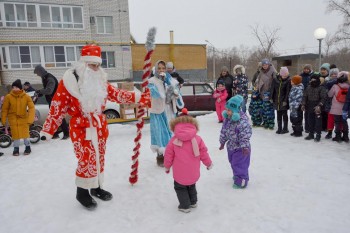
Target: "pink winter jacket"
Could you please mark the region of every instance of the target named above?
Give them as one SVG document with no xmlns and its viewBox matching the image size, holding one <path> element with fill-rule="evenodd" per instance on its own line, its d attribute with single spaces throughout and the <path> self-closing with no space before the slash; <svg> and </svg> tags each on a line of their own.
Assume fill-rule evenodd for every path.
<svg viewBox="0 0 350 233">
<path fill-rule="evenodd" d="M 350 88 L 349 87 L 349 84 L 345 83 L 341 83 L 333 85 L 331 89 L 329 90 L 328 95 L 329 97 L 333 97 L 332 99 L 332 103 L 331 107 L 330 114 L 337 115 L 342 115 L 342 110 L 344 103 L 338 102 L 336 98 L 337 95 L 339 90 L 340 90 L 340 87 L 346 89 Z"/>
<path fill-rule="evenodd" d="M 198 180 L 200 176 L 200 161 L 209 168 L 213 164 L 208 153 L 207 148 L 204 142 L 200 136 L 196 135 L 197 131 L 195 126 L 190 123 L 178 123 L 175 127 L 174 131 L 174 135 L 169 142 L 166 148 L 164 156 L 164 165 L 166 169 L 170 169 L 170 167 L 173 167 L 173 176 L 174 180 L 180 184 L 185 185 L 190 185 L 195 184 Z"/>
<path fill-rule="evenodd" d="M 222 104 L 222 102 L 225 106 L 226 102 L 226 99 L 228 95 L 227 91 L 226 89 L 220 90 L 216 89 L 213 94 L 213 96 L 216 100 L 217 101 L 214 103 L 218 104 Z M 220 99 L 220 102 L 218 102 L 218 99 Z"/>
</svg>

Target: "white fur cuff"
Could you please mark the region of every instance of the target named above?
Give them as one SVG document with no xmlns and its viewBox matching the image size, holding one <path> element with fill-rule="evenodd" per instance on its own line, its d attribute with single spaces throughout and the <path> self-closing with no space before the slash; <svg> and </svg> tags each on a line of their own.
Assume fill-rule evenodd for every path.
<svg viewBox="0 0 350 233">
<path fill-rule="evenodd" d="M 53 135 L 50 134 L 46 132 L 42 131 L 40 133 L 40 137 L 43 141 L 44 140 L 48 140 L 52 139 Z M 41 138 L 45 138 L 46 139 L 43 139 Z"/>
</svg>

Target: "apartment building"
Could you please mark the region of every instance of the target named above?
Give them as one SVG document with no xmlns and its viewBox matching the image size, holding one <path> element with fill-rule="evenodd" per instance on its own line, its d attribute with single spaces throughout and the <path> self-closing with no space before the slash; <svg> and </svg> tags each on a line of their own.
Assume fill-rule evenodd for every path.
<svg viewBox="0 0 350 233">
<path fill-rule="evenodd" d="M 108 80 L 119 80 L 131 78 L 132 72 L 132 63 L 130 43 L 130 31 L 128 1 L 123 0 L 26 0 L 0 1 L 0 73 L 1 85 L 11 84 L 16 78 L 35 84 L 41 83 L 41 79 L 34 74 L 33 70 L 36 65 L 40 64 L 60 80 L 65 71 L 80 58 L 80 50 L 85 44 L 95 43 L 102 47 L 102 65 L 108 74 Z"/>
</svg>

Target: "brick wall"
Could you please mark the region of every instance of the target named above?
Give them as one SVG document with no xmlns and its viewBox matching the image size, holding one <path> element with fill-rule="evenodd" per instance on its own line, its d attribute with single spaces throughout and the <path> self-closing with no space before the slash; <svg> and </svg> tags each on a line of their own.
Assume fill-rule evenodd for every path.
<svg viewBox="0 0 350 233">
<path fill-rule="evenodd" d="M 130 78 L 132 73 L 131 68 L 130 30 L 129 17 L 128 0 L 102 0 L 98 1 L 82 0 L 46 0 L 39 3 L 44 4 L 75 5 L 83 7 L 83 19 L 84 29 L 55 29 L 25 28 L 0 28 L 0 47 L 3 45 L 82 45 L 94 41 L 100 45 L 103 51 L 114 51 L 116 67 L 105 70 L 109 75 L 109 80 L 117 80 Z M 16 70 L 0 70 L 1 85 L 11 84 L 17 78 L 36 84 L 41 82 L 40 78 L 35 76 L 32 69 L 20 69 Z M 90 16 L 113 16 L 113 34 L 96 34 L 96 26 L 97 22 L 95 19 L 95 24 L 90 24 Z M 54 74 L 59 80 L 68 68 L 47 68 L 48 72 Z M 32 0 L 12 1 L 10 2 L 35 3 L 39 1 Z"/>
</svg>

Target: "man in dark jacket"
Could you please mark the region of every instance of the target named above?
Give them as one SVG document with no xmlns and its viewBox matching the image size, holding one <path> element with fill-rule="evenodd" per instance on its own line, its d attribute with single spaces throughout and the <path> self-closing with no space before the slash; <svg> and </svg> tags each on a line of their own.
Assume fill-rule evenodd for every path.
<svg viewBox="0 0 350 233">
<path fill-rule="evenodd" d="M 172 62 L 167 62 L 166 65 L 167 72 L 174 78 L 176 78 L 179 83 L 180 87 L 183 85 L 184 81 L 184 80 L 176 71 L 174 66 Z"/>
<path fill-rule="evenodd" d="M 303 72 L 299 75 L 302 77 L 302 83 L 304 87 L 304 91 L 305 91 L 309 84 L 310 78 L 313 73 L 312 66 L 309 64 L 305 64 L 303 68 Z M 308 113 L 307 108 L 304 113 L 304 120 L 305 124 L 304 128 L 306 133 L 309 133 Z"/>
<path fill-rule="evenodd" d="M 23 85 L 23 89 L 24 89 L 26 93 L 36 91 L 31 85 L 29 82 L 25 82 Z"/>
<path fill-rule="evenodd" d="M 42 79 L 43 88 L 35 91 L 40 96 L 44 95 L 48 103 L 50 109 L 51 103 L 51 102 L 54 96 L 58 86 L 58 81 L 55 76 L 54 76 L 50 73 L 47 72 L 41 65 L 37 65 L 34 70 L 34 73 Z M 65 119 L 63 119 L 62 122 L 61 127 L 64 135 L 62 139 L 64 140 L 68 138 L 69 138 L 69 130 L 68 125 Z M 53 139 L 59 137 L 58 134 L 60 132 L 56 132 L 53 137 Z"/>
</svg>

